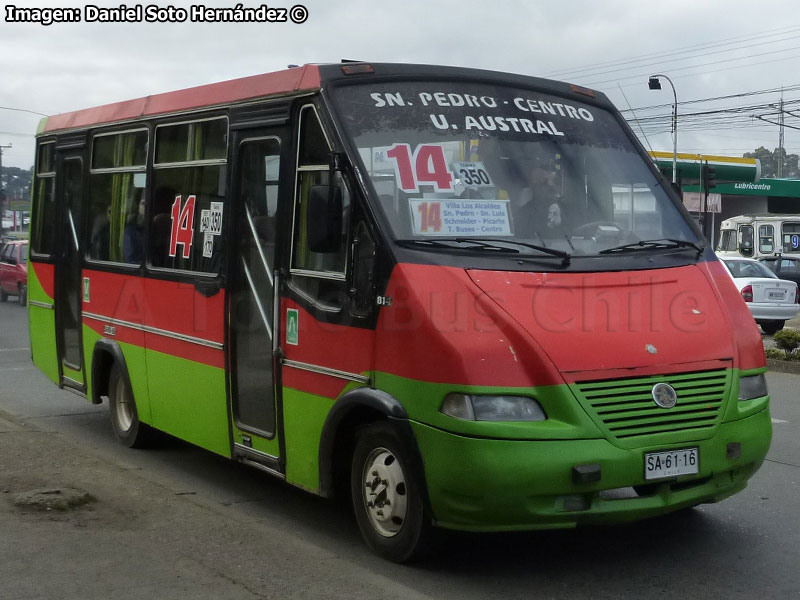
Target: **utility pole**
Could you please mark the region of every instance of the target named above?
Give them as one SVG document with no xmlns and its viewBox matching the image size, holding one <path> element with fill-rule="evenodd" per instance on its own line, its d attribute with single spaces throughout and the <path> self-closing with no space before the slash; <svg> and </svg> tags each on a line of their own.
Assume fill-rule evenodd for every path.
<svg viewBox="0 0 800 600">
<path fill-rule="evenodd" d="M 777 178 L 781 178 L 783 171 L 783 164 L 784 160 L 783 156 L 784 152 L 784 108 L 783 91 L 782 91 L 780 100 L 779 111 L 779 139 L 777 173 Z"/>
<path fill-rule="evenodd" d="M 3 150 L 7 148 L 12 148 L 11 144 L 6 145 L 0 145 L 0 236 L 1 238 L 4 231 L 2 223 L 2 218 L 4 213 L 5 199 L 5 194 L 3 186 L 3 173 L 2 160 Z"/>
</svg>

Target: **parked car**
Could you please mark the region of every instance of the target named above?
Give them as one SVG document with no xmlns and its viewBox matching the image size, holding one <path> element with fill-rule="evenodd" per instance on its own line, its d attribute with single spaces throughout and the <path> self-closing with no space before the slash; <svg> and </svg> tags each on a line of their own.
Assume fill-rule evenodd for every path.
<svg viewBox="0 0 800 600">
<path fill-rule="evenodd" d="M 783 256 L 760 258 L 759 261 L 766 266 L 781 279 L 792 281 L 800 285 L 800 259 Z"/>
<path fill-rule="evenodd" d="M 28 242 L 24 241 L 12 241 L 5 244 L 0 251 L 0 302 L 5 302 L 9 295 L 16 295 L 20 304 L 25 305 L 27 298 L 27 276 Z"/>
<path fill-rule="evenodd" d="M 800 296 L 797 283 L 779 278 L 763 264 L 756 260 L 745 258 L 719 257 L 727 268 L 754 318 L 765 333 L 771 335 L 782 329 L 786 321 L 796 316 L 800 311 Z"/>
</svg>

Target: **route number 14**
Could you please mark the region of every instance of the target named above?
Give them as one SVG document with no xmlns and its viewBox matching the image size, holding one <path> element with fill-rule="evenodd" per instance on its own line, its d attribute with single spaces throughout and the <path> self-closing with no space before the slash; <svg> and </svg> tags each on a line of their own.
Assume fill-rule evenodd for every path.
<svg viewBox="0 0 800 600">
<path fill-rule="evenodd" d="M 441 232 L 442 228 L 441 202 L 423 202 L 417 205 L 417 209 L 420 214 L 420 233 L 427 233 L 432 232 L 436 233 Z"/>
<path fill-rule="evenodd" d="M 395 171 L 399 187 L 403 192 L 419 192 L 420 184 L 433 186 L 436 191 L 447 191 L 452 190 L 453 176 L 448 167 L 442 146 L 425 144 L 417 146 L 412 155 L 410 145 L 406 143 L 397 143 L 387 151 L 386 156 L 394 160 Z"/>
</svg>

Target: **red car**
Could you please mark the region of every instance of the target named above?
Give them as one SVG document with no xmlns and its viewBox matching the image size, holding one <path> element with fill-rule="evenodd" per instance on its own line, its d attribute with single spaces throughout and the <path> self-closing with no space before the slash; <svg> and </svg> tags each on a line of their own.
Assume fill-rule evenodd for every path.
<svg viewBox="0 0 800 600">
<path fill-rule="evenodd" d="M 25 305 L 27 297 L 27 275 L 28 241 L 12 241 L 5 244 L 0 251 L 0 302 L 5 302 L 9 295 L 17 295 L 20 305 Z"/>
</svg>

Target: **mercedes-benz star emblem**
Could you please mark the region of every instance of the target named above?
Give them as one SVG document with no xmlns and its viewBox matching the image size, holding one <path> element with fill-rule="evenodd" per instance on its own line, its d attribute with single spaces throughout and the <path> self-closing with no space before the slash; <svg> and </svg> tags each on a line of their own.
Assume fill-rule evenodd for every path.
<svg viewBox="0 0 800 600">
<path fill-rule="evenodd" d="M 662 408 L 668 409 L 674 407 L 677 402 L 677 393 L 669 384 L 663 383 L 659 383 L 654 385 L 651 392 L 655 404 Z"/>
</svg>

